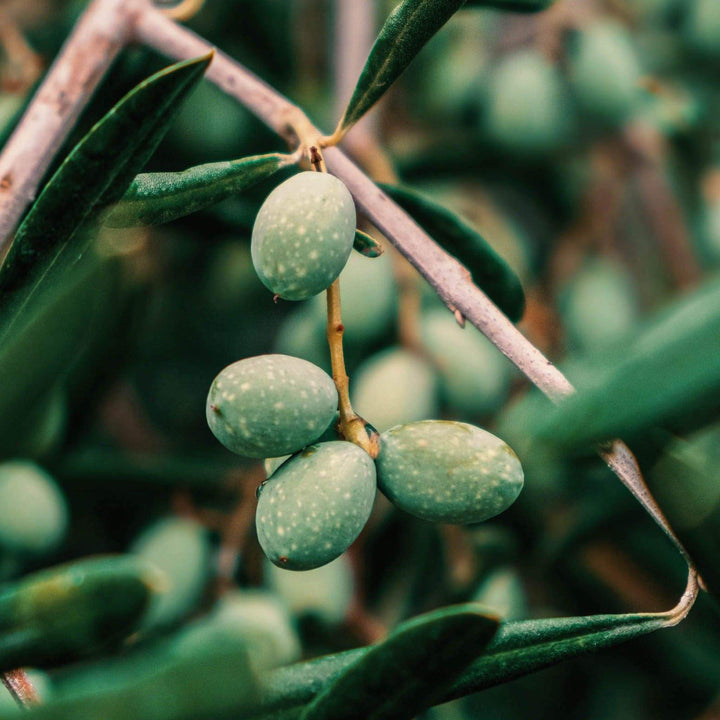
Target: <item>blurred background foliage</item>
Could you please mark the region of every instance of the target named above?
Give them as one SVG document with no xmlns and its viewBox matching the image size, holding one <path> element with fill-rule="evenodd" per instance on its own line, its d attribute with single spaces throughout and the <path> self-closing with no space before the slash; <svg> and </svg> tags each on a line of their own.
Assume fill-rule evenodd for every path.
<svg viewBox="0 0 720 720">
<path fill-rule="evenodd" d="M 437 526 L 404 515 L 380 498 L 368 528 L 345 556 L 316 571 L 292 574 L 264 563 L 254 535 L 255 488 L 265 478 L 263 468 L 230 454 L 215 441 L 205 423 L 206 392 L 219 369 L 240 358 L 276 350 L 328 366 L 322 297 L 300 303 L 274 302 L 253 271 L 248 240 L 256 211 L 280 175 L 218 205 L 162 227 L 99 231 L 91 274 L 93 317 L 71 365 L 62 374 L 36 383 L 37 361 L 30 351 L 2 384 L 27 383 L 34 391 L 15 416 L 0 418 L 0 512 L 0 574 L 5 581 L 60 561 L 106 552 L 134 552 L 165 570 L 170 582 L 131 644 L 142 647 L 168 637 L 181 650 L 225 636 L 255 639 L 252 661 L 260 669 L 371 642 L 406 617 L 453 602 L 477 599 L 511 619 L 668 609 L 685 585 L 684 561 L 597 457 L 562 457 L 533 441 L 534 423 L 550 406 L 473 327 L 461 330 L 428 288 L 420 288 L 410 317 L 390 251 L 376 261 L 355 254 L 342 276 L 348 366 L 356 409 L 381 430 L 400 422 L 436 417 L 474 421 L 505 439 L 523 460 L 527 484 L 518 502 L 500 518 L 468 528 Z M 719 0 L 562 0 L 536 16 L 466 7 L 432 40 L 374 113 L 378 135 L 401 179 L 466 218 L 517 271 L 527 295 L 521 330 L 580 386 L 593 381 L 593 369 L 614 361 L 648 320 L 717 273 L 720 256 L 720 8 Z M 702 595 L 687 623 L 428 711 L 431 720 L 523 718 L 702 720 L 720 716 L 720 629 L 716 607 Z M 188 25 L 294 100 L 328 132 L 336 122 L 337 9 L 331 0 L 208 0 Z M 633 448 L 663 499 L 685 495 L 670 479 L 684 471 L 702 501 L 677 515 L 693 527 L 702 515 L 701 541 L 712 544 L 720 526 L 717 518 L 720 427 L 716 404 L 691 421 L 639 433 Z M 244 109 L 205 81 L 189 98 L 147 168 L 164 171 L 287 148 Z M 0 143 L 7 138 L 36 80 L 57 53 L 85 2 L 8 0 L 0 6 Z M 78 124 L 61 157 L 124 92 L 168 62 L 152 52 L 134 46 L 122 54 Z M 72 673 L 59 667 L 37 677 L 46 697 L 72 690 Z M 365 3 L 380 23 L 394 2 Z M 84 313 L 88 301 L 80 292 L 68 312 Z M 414 324 L 421 349 L 407 342 L 407 323 Z"/>
</svg>

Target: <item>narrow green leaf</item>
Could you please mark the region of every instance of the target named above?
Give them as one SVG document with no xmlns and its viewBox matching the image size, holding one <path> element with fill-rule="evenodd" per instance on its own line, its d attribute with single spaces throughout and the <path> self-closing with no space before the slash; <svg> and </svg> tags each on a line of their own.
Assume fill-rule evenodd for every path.
<svg viewBox="0 0 720 720">
<path fill-rule="evenodd" d="M 362 255 L 366 257 L 373 258 L 379 257 L 384 251 L 382 246 L 379 242 L 369 235 L 360 230 L 356 230 L 354 239 L 353 248 Z"/>
<path fill-rule="evenodd" d="M 6 587 L 0 595 L 0 671 L 28 665 L 36 666 L 66 660 L 98 651 L 125 638 L 135 630 L 148 605 L 151 594 L 150 584 L 154 577 L 148 567 L 133 557 L 117 556 L 80 561 L 38 572 Z"/>
<path fill-rule="evenodd" d="M 665 614 L 637 614 L 611 615 L 520 621 L 503 625 L 484 653 L 468 667 L 459 680 L 447 689 L 443 699 L 448 700 L 482 690 L 570 659 L 633 639 L 660 629 L 668 625 L 668 619 Z"/>
<path fill-rule="evenodd" d="M 257 693 L 255 677 L 248 660 L 247 649 L 235 640 L 217 643 L 212 649 L 207 648 L 178 657 L 166 646 L 143 654 L 137 653 L 123 660 L 99 664 L 73 672 L 70 678 L 65 677 L 49 702 L 29 708 L 24 715 L 29 720 L 141 720 L 218 720 L 222 718 L 244 718 L 256 702 Z"/>
<path fill-rule="evenodd" d="M 514 322 L 518 322 L 522 317 L 525 306 L 525 298 L 523 289 L 519 279 L 507 263 L 474 228 L 450 211 L 421 194 L 407 187 L 381 184 L 381 188 L 396 202 L 411 215 L 416 222 L 440 245 L 468 268 L 474 281 L 505 314 Z"/>
<path fill-rule="evenodd" d="M 302 716 L 303 720 L 409 720 L 438 700 L 444 683 L 456 677 L 487 644 L 496 632 L 499 622 L 497 618 L 482 613 L 479 605 L 468 604 L 441 609 L 418 617 L 401 625 L 383 642 L 375 646 L 349 667 L 328 687 L 317 696 Z"/>
<path fill-rule="evenodd" d="M 6 327 L 0 330 L 0 338 L 8 331 L 8 301 L 17 294 L 31 295 L 33 284 L 41 281 L 48 269 L 61 255 L 79 227 L 88 218 L 98 201 L 112 203 L 122 196 L 133 178 L 151 155 L 178 109 L 181 101 L 200 79 L 212 57 L 205 57 L 175 64 L 153 75 L 130 92 L 101 119 L 70 153 L 47 184 L 18 230 L 9 252 L 0 269 L 0 308 Z M 74 247 L 73 255 L 81 254 L 83 247 Z"/>
<path fill-rule="evenodd" d="M 402 73 L 421 49 L 463 4 L 464 0 L 403 0 L 393 11 L 384 24 L 371 50 L 352 96 L 338 127 L 339 131 L 344 132 L 357 122 L 376 102 Z"/>
<path fill-rule="evenodd" d="M 542 11 L 546 9 L 556 1 L 554 0 L 467 0 L 466 7 L 490 8 L 514 12 L 525 13 L 530 13 Z"/>
<path fill-rule="evenodd" d="M 595 380 L 538 420 L 538 436 L 563 448 L 572 449 L 589 447 L 594 443 L 616 437 L 629 437 L 656 425 L 692 424 L 717 411 L 720 393 L 720 281 L 716 279 L 670 308 L 643 331 L 631 345 L 618 348 L 603 359 L 602 368 L 597 362 L 588 364 L 590 372 L 595 372 Z"/>
<path fill-rule="evenodd" d="M 102 223 L 112 227 L 147 226 L 169 222 L 217 203 L 271 176 L 286 165 L 286 158 L 279 154 L 267 154 L 230 161 L 211 163 L 190 168 L 182 172 L 170 173 L 150 173 L 137 175 L 120 201 L 107 210 Z"/>
<path fill-rule="evenodd" d="M 182 99 L 200 78 L 210 59 L 206 58 L 176 64 L 141 83 L 104 116 L 73 150 L 47 184 L 18 230 L 13 244 L 0 270 L 0 376 L 14 379 L 12 383 L 4 383 L 0 395 L 0 412 L 3 417 L 15 418 L 32 414 L 34 405 L 75 359 L 93 330 L 98 298 L 116 286 L 118 273 L 108 272 L 113 260 L 88 250 L 96 234 L 89 224 L 82 225 L 100 200 L 122 193 L 155 147 Z"/>
<path fill-rule="evenodd" d="M 459 678 L 443 686 L 441 696 L 434 702 L 443 702 L 493 686 L 563 661 L 630 640 L 660 629 L 670 624 L 669 616 L 664 614 L 627 614 L 520 621 L 503 624 L 484 650 L 478 649 L 478 656 L 461 674 Z M 361 648 L 278 669 L 264 679 L 262 705 L 265 712 L 282 710 L 309 703 L 334 683 L 343 673 L 369 655 L 371 649 Z"/>
</svg>

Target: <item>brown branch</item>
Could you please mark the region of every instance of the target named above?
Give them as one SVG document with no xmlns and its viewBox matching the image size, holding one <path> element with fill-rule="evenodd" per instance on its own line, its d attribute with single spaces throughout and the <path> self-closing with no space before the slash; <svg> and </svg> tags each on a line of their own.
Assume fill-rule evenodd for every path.
<svg viewBox="0 0 720 720">
<path fill-rule="evenodd" d="M 4 673 L 0 676 L 3 684 L 18 704 L 24 707 L 29 707 L 41 703 L 40 697 L 25 671 L 21 669 L 16 669 Z"/>
<path fill-rule="evenodd" d="M 147 7 L 144 0 L 94 0 L 76 26 L 48 73 L 30 106 L 0 155 L 0 257 L 5 253 L 11 235 L 28 205 L 35 197 L 40 181 L 91 95 L 115 58 L 128 41 L 135 16 L 141 7 Z"/>
</svg>

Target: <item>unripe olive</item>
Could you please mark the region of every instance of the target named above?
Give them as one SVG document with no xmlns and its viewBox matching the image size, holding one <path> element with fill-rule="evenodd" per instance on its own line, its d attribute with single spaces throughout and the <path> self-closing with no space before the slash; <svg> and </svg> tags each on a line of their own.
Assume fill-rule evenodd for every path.
<svg viewBox="0 0 720 720">
<path fill-rule="evenodd" d="M 352 405 L 357 412 L 381 432 L 401 423 L 412 422 L 434 415 L 437 411 L 437 381 L 435 372 L 428 362 L 412 352 L 399 348 L 390 348 L 373 356 L 360 366 L 354 375 L 351 387 Z"/>
<path fill-rule="evenodd" d="M 579 33 L 574 51 L 571 55 L 571 76 L 575 92 L 582 107 L 601 121 L 612 124 L 623 122 L 636 107 L 641 98 L 639 83 L 641 75 L 641 68 L 628 32 L 619 24 L 609 21 L 599 21 Z"/>
<path fill-rule="evenodd" d="M 270 669 L 299 659 L 301 652 L 300 641 L 287 609 L 279 599 L 270 593 L 256 590 L 239 590 L 225 594 L 211 613 L 189 625 L 177 638 L 174 647 L 175 652 L 191 656 L 205 648 L 209 650 L 225 639 L 231 639 L 246 646 L 251 664 L 259 671 Z"/>
<path fill-rule="evenodd" d="M 331 366 L 326 331 L 327 315 L 324 297 L 318 296 L 323 308 L 317 308 L 309 304 L 303 304 L 288 314 L 283 320 L 278 329 L 273 348 L 275 352 L 304 359 L 329 373 Z M 343 287 L 343 315 L 345 315 L 345 295 Z"/>
<path fill-rule="evenodd" d="M 690 7 L 684 23 L 684 33 L 690 46 L 699 53 L 715 60 L 720 58 L 720 4 L 714 0 L 695 0 L 695 2 L 689 3 Z"/>
<path fill-rule="evenodd" d="M 318 367 L 304 360 L 284 355 L 262 355 L 241 360 L 225 368 L 214 380 L 208 395 L 206 413 L 209 426 L 219 441 L 228 449 L 241 455 L 258 458 L 273 457 L 295 452 L 317 439 L 333 420 L 337 407 L 337 391 L 331 378 Z"/>
<path fill-rule="evenodd" d="M 541 152 L 551 150 L 561 143 L 568 130 L 567 107 L 564 97 L 564 89 L 556 69 L 537 51 L 530 50 L 517 53 L 502 61 L 493 74 L 488 91 L 488 105 L 487 128 L 492 138 L 513 150 L 524 152 Z"/>
<path fill-rule="evenodd" d="M 302 300 L 321 293 L 337 278 L 345 265 L 352 249 L 356 226 L 355 207 L 349 191 L 339 179 L 326 173 L 302 172 L 288 179 L 273 190 L 260 208 L 253 228 L 251 248 L 253 263 L 262 283 L 278 297 L 290 300 Z"/>
<path fill-rule="evenodd" d="M 153 596 L 151 605 L 143 623 L 146 628 L 172 624 L 182 619 L 199 603 L 212 566 L 210 560 L 211 551 L 209 539 L 204 528 L 193 520 L 172 517 L 161 519 L 146 529 L 133 543 L 131 551 L 162 572 L 158 593 Z"/>
<path fill-rule="evenodd" d="M 368 520 L 372 508 L 376 486 L 376 475 L 373 461 L 365 451 L 350 442 L 333 441 L 310 446 L 282 465 L 260 488 L 256 517 L 256 525 L 259 542 L 267 557 L 278 566 L 293 570 L 308 570 L 325 564 L 342 554 L 356 538 Z"/>
<path fill-rule="evenodd" d="M 499 615 L 505 622 L 525 619 L 528 614 L 527 598 L 519 574 L 511 567 L 501 567 L 494 570 L 485 578 L 472 597 L 472 602 L 478 602 Z"/>
<path fill-rule="evenodd" d="M 421 519 L 437 522 L 463 524 L 483 521 L 505 511 L 515 500 L 523 487 L 523 472 L 518 458 L 509 446 L 500 439 L 486 431 L 466 423 L 430 420 L 395 427 L 381 435 L 381 450 L 377 459 L 378 487 L 399 508 Z"/>
<path fill-rule="evenodd" d="M 637 323 L 639 315 L 638 302 L 631 277 L 622 266 L 603 257 L 589 260 L 563 290 L 560 307 L 565 323 L 571 348 L 588 353 L 600 351 L 625 338 Z"/>
<path fill-rule="evenodd" d="M 397 283 L 393 272 L 391 256 L 387 253 L 375 258 L 366 258 L 355 251 L 350 257 L 340 276 L 342 295 L 342 312 L 345 329 L 343 338 L 346 343 L 361 346 L 380 337 L 388 330 L 396 316 L 397 308 Z M 324 297 L 318 296 L 311 301 L 317 324 L 321 330 L 324 340 L 326 321 L 326 305 Z"/>
<path fill-rule="evenodd" d="M 354 595 L 354 577 L 351 565 L 346 555 L 342 555 L 326 565 L 300 573 L 288 573 L 268 561 L 265 570 L 265 582 L 269 589 L 282 599 L 295 616 L 311 616 L 329 625 L 340 623 L 346 617 Z"/>
<path fill-rule="evenodd" d="M 497 409 L 504 402 L 509 389 L 511 365 L 498 349 L 471 325 L 461 329 L 450 312 L 443 308 L 425 313 L 421 323 L 421 333 L 424 346 L 438 365 L 442 393 L 446 401 L 455 412 L 472 415 L 489 413 Z"/>
<path fill-rule="evenodd" d="M 65 535 L 68 523 L 68 511 L 65 498 L 52 477 L 34 463 L 21 460 L 14 460 L 0 464 L 0 546 L 23 553 L 38 554 L 49 552 L 57 547 Z"/>
</svg>

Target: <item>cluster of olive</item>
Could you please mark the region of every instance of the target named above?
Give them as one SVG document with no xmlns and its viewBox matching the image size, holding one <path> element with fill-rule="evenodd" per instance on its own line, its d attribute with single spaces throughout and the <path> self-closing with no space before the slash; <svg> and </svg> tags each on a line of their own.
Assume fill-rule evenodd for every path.
<svg viewBox="0 0 720 720">
<path fill-rule="evenodd" d="M 288 569 L 305 570 L 326 564 L 343 553 L 359 534 L 370 516 L 377 486 L 398 507 L 425 520 L 453 523 L 474 523 L 501 513 L 517 498 L 524 479 L 518 458 L 503 441 L 475 426 L 457 422 L 423 421 L 396 426 L 382 434 L 380 454 L 375 462 L 363 449 L 348 441 L 319 441 L 335 419 L 339 399 L 334 382 L 322 369 L 304 359 L 278 354 L 245 358 L 225 368 L 213 381 L 206 404 L 209 427 L 224 446 L 239 454 L 256 458 L 280 458 L 259 490 L 256 523 L 259 542 L 271 562 Z M 278 296 L 299 301 L 322 292 L 338 277 L 349 257 L 355 233 L 355 209 L 349 192 L 338 179 L 326 174 L 306 172 L 290 178 L 273 191 L 260 209 L 252 234 L 252 261 L 263 283 Z"/>
</svg>

